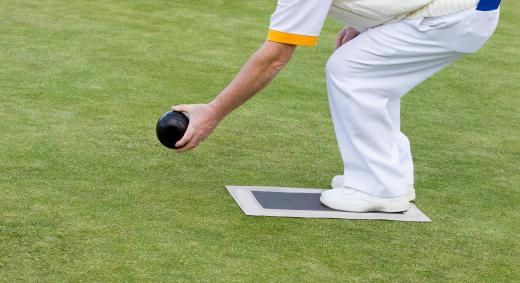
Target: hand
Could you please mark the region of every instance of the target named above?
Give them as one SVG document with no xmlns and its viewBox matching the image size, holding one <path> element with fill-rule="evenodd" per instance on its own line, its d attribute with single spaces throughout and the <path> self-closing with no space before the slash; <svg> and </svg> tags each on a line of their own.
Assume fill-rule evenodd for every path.
<svg viewBox="0 0 520 283">
<path fill-rule="evenodd" d="M 209 104 L 193 104 L 189 105 L 179 105 L 171 107 L 173 111 L 185 112 L 189 117 L 189 124 L 185 134 L 176 144 L 177 150 L 176 148 L 177 153 L 188 151 L 194 148 L 210 134 L 211 134 L 221 120 L 218 117 L 215 110 Z"/>
<path fill-rule="evenodd" d="M 361 33 L 351 27 L 346 27 L 339 33 L 336 42 L 336 49 L 340 48 L 342 45 L 348 42 L 356 37 Z"/>
</svg>

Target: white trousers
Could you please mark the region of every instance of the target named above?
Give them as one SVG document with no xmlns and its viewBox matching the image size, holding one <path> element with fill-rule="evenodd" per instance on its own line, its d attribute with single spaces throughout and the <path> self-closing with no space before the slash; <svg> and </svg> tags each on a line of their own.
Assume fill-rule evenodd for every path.
<svg viewBox="0 0 520 283">
<path fill-rule="evenodd" d="M 499 10 L 487 11 L 468 10 L 446 16 L 402 21 L 370 29 L 344 45 L 332 55 L 326 67 L 327 83 L 331 113 L 338 143 L 344 164 L 344 185 L 378 197 L 394 197 L 406 194 L 407 186 L 414 183 L 413 163 L 409 140 L 400 130 L 400 98 L 420 83 L 466 54 L 477 52 L 495 31 L 499 17 Z"/>
</svg>

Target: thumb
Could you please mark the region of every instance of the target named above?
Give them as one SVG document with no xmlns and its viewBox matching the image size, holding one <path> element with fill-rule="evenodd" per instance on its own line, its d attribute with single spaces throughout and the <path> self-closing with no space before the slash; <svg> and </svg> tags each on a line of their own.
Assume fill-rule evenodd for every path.
<svg viewBox="0 0 520 283">
<path fill-rule="evenodd" d="M 183 112 L 189 112 L 190 108 L 191 109 L 190 105 L 183 104 L 179 104 L 181 105 L 172 106 L 172 111 Z"/>
</svg>

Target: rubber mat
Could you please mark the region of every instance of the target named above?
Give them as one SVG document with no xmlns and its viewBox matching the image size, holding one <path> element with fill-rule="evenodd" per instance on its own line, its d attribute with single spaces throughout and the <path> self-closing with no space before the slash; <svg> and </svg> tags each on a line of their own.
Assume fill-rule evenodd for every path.
<svg viewBox="0 0 520 283">
<path fill-rule="evenodd" d="M 226 186 L 227 189 L 242 210 L 246 215 L 255 216 L 287 217 L 308 218 L 331 218 L 361 220 L 382 220 L 422 222 L 432 222 L 416 205 L 412 203 L 407 211 L 400 213 L 378 213 L 380 212 L 358 213 L 341 211 L 332 209 L 322 205 L 319 200 L 322 189 L 291 188 L 283 187 L 232 186 Z"/>
</svg>

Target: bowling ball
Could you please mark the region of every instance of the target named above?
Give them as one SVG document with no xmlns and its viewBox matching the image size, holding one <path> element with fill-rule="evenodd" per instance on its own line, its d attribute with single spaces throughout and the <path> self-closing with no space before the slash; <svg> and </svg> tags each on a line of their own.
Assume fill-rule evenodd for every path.
<svg viewBox="0 0 520 283">
<path fill-rule="evenodd" d="M 156 127 L 156 133 L 159 140 L 165 147 L 172 149 L 176 149 L 175 145 L 183 136 L 189 124 L 189 120 L 187 116 L 181 112 L 173 111 L 165 112 L 162 117 L 158 121 Z"/>
</svg>

